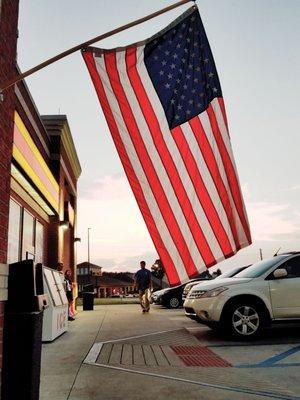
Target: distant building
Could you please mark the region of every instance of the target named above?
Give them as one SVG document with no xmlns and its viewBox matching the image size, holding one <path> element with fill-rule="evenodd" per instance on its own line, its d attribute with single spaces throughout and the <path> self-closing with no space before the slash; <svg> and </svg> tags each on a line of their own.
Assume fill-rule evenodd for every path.
<svg viewBox="0 0 300 400">
<path fill-rule="evenodd" d="M 133 274 L 127 273 L 116 273 L 102 272 L 102 267 L 91 263 L 83 262 L 77 265 L 77 279 L 79 295 L 84 291 L 86 285 L 92 285 L 96 297 L 104 298 L 114 296 L 124 296 L 134 291 L 134 285 Z"/>
</svg>

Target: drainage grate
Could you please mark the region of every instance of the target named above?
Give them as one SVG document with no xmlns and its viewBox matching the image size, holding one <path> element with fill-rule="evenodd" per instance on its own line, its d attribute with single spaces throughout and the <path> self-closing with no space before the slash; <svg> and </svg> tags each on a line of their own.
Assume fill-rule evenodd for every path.
<svg viewBox="0 0 300 400">
<path fill-rule="evenodd" d="M 231 367 L 232 365 L 225 360 L 220 357 L 215 353 L 211 350 L 206 347 L 198 346 L 171 346 L 172 350 L 179 356 L 186 366 L 191 366 L 214 367 Z"/>
</svg>

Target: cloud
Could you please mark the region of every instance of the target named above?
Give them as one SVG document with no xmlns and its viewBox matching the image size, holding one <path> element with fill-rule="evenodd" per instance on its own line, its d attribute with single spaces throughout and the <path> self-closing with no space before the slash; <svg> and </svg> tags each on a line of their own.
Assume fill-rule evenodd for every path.
<svg viewBox="0 0 300 400">
<path fill-rule="evenodd" d="M 86 261 L 87 257 L 87 229 L 91 227 L 90 234 L 90 246 L 91 262 L 101 262 L 104 267 L 119 267 L 123 270 L 131 267 L 136 268 L 136 260 L 141 259 L 143 254 L 149 253 L 156 254 L 153 244 L 126 178 L 124 175 L 111 175 L 100 179 L 89 191 L 84 197 L 80 196 L 78 202 L 78 231 L 77 235 L 81 237 L 82 241 L 77 247 L 78 251 L 78 262 Z"/>
<path fill-rule="evenodd" d="M 89 187 L 83 182 L 81 186 L 81 199 L 90 199 L 107 201 L 116 199 L 125 198 L 133 195 L 130 186 L 126 177 L 124 174 L 118 173 L 120 174 L 107 175 L 98 180 L 94 181 Z"/>
<path fill-rule="evenodd" d="M 249 218 L 253 241 L 272 241 L 281 240 L 284 236 L 299 233 L 299 228 L 300 216 L 293 212 L 288 204 L 279 204 L 267 202 L 249 202 L 247 205 L 247 210 Z"/>
<path fill-rule="evenodd" d="M 295 185 L 291 187 L 285 189 L 285 191 L 296 191 L 300 190 L 300 185 Z"/>
</svg>

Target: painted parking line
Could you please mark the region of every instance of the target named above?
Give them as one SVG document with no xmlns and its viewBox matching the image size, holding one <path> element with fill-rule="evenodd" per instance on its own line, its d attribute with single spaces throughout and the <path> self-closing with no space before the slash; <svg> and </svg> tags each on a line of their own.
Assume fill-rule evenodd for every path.
<svg viewBox="0 0 300 400">
<path fill-rule="evenodd" d="M 297 346 L 292 348 L 288 350 L 276 355 L 269 358 L 259 363 L 255 364 L 244 364 L 238 365 L 235 367 L 242 368 L 261 368 L 278 367 L 282 368 L 291 367 L 296 367 L 300 366 L 300 363 L 280 363 L 280 361 L 282 361 L 290 356 L 299 352 L 300 352 L 300 345 Z"/>
</svg>

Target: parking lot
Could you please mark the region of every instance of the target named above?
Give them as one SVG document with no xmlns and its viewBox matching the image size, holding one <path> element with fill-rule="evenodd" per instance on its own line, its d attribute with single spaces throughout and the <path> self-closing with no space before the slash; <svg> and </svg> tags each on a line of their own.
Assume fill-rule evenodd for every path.
<svg viewBox="0 0 300 400">
<path fill-rule="evenodd" d="M 300 398 L 300 325 L 282 326 L 267 330 L 259 339 L 249 342 L 235 342 L 216 334 L 208 328 L 186 318 L 182 309 L 170 310 L 154 305 L 149 314 L 142 314 L 138 305 L 115 305 L 113 306 L 97 306 L 94 311 L 80 312 L 67 333 L 52 343 L 44 345 L 41 393 L 41 399 L 54 398 L 58 400 L 63 399 L 152 399 L 182 398 L 197 399 L 262 399 L 266 398 L 289 399 Z"/>
</svg>

